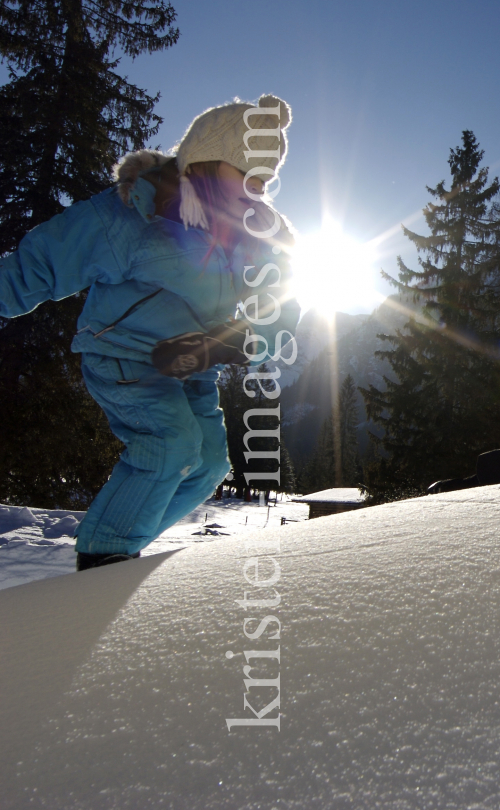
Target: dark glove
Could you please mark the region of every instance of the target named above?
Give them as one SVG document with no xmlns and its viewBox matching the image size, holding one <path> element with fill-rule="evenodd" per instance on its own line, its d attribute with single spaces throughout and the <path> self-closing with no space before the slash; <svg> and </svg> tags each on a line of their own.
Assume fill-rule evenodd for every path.
<svg viewBox="0 0 500 810">
<path fill-rule="evenodd" d="M 151 355 L 153 364 L 161 374 L 181 380 L 185 380 L 193 374 L 204 371 L 217 364 L 236 364 L 247 365 L 251 358 L 251 352 L 245 354 L 243 350 L 247 338 L 254 333 L 250 325 L 244 320 L 225 323 L 211 329 L 208 333 L 196 332 L 187 333 L 159 342 L 153 350 Z M 250 348 L 254 345 L 254 341 L 250 341 Z"/>
</svg>

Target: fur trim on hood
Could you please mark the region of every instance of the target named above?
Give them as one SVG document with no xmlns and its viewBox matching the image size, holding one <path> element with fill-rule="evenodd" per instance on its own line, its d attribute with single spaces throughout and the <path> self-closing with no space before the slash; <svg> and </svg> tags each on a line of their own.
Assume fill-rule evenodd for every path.
<svg viewBox="0 0 500 810">
<path fill-rule="evenodd" d="M 113 168 L 113 176 L 118 186 L 118 192 L 120 197 L 125 204 L 130 204 L 130 192 L 134 187 L 138 177 L 147 172 L 156 168 L 161 168 L 164 164 L 173 159 L 172 155 L 168 155 L 156 150 L 144 149 L 135 152 L 131 152 L 125 155 Z"/>
</svg>

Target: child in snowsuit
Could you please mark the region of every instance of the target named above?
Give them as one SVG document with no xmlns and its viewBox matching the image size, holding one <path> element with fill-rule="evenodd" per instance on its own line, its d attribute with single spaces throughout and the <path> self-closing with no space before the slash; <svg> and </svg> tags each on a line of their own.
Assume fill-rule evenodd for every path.
<svg viewBox="0 0 500 810">
<path fill-rule="evenodd" d="M 58 300 L 91 286 L 71 349 L 82 354 L 82 371 L 88 390 L 103 409 L 115 434 L 126 446 L 110 478 L 91 505 L 77 532 L 77 570 L 131 558 L 210 495 L 229 471 L 225 432 L 216 383 L 222 362 L 266 362 L 293 335 L 300 311 L 288 291 L 290 234 L 282 218 L 261 200 L 265 183 L 275 176 L 286 155 L 285 133 L 291 116 L 287 104 L 269 95 L 260 99 L 258 106 L 240 102 L 210 109 L 194 120 L 172 157 L 149 149 L 127 155 L 115 169 L 117 185 L 85 202 L 79 202 L 26 235 L 16 252 L 0 261 L 0 315 L 11 318 L 28 312 L 47 299 Z M 233 321 L 240 301 L 247 320 Z M 258 321 L 253 339 L 249 320 Z"/>
</svg>

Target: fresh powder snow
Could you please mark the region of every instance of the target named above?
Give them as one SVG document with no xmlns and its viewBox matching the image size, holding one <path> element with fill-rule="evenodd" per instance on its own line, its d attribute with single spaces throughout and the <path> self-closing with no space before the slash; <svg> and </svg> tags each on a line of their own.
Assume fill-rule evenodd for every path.
<svg viewBox="0 0 500 810">
<path fill-rule="evenodd" d="M 244 527 L 167 552 L 120 564 L 4 589 L 0 594 L 1 676 L 0 732 L 2 809 L 100 810 L 156 808 L 188 810 L 497 810 L 500 805 L 500 551 L 498 542 L 500 487 L 495 486 L 415 499 L 287 525 Z M 228 520 L 203 516 L 202 522 L 228 528 Z M 264 590 L 253 584 L 259 578 L 268 584 Z"/>
</svg>

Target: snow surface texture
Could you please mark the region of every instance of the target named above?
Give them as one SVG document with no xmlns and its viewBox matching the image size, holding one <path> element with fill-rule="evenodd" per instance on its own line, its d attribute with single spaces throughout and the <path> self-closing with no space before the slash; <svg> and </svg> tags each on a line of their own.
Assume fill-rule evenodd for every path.
<svg viewBox="0 0 500 810">
<path fill-rule="evenodd" d="M 500 637 L 500 550 L 498 542 L 500 487 L 496 486 L 389 504 L 195 545 L 176 552 L 7 589 L 0 593 L 1 675 L 0 737 L 2 810 L 96 810 L 158 808 L 177 810 L 409 810 L 497 810 L 500 806 Z M 244 705 L 244 650 L 275 650 L 281 646 L 281 731 L 273 727 L 235 727 L 228 733 L 226 718 L 255 717 Z M 243 591 L 258 592 L 242 575 L 251 554 L 274 550 L 253 545 L 261 539 L 280 541 L 280 606 L 242 609 Z M 243 618 L 277 615 L 282 623 L 280 640 L 271 639 L 277 625 L 272 623 L 255 641 L 243 635 Z M 276 678 L 278 662 L 263 658 L 250 659 L 252 678 Z M 276 687 L 253 686 L 247 698 L 254 708 L 265 707 Z M 263 562 L 261 578 L 273 569 Z M 247 632 L 256 632 L 256 621 L 247 624 Z"/>
<path fill-rule="evenodd" d="M 0 590 L 12 586 L 73 572 L 76 564 L 74 530 L 85 513 L 80 511 L 47 510 L 32 508 L 0 505 Z M 295 522 L 309 518 L 307 506 L 292 503 L 286 498 L 268 509 L 260 507 L 257 502 L 247 503 L 234 499 L 219 501 L 210 499 L 161 535 L 158 539 L 143 551 L 142 555 L 146 556 L 188 546 L 195 542 L 206 542 L 220 535 L 227 535 L 258 528 L 269 528 L 280 525 L 282 519 Z"/>
</svg>

